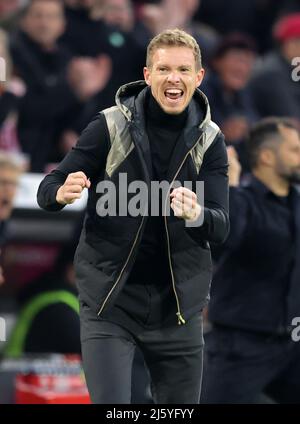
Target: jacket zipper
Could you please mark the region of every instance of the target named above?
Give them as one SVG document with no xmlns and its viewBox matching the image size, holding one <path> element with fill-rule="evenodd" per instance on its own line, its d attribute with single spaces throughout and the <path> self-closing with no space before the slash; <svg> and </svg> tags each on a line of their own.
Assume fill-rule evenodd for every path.
<svg viewBox="0 0 300 424">
<path fill-rule="evenodd" d="M 109 292 L 104 301 L 98 313 L 98 317 L 101 314 L 109 298 L 117 285 L 118 284 L 125 269 L 131 256 L 138 239 L 143 223 L 145 216 L 143 216 L 142 220 L 137 232 L 135 239 L 128 256 L 122 269 L 115 283 Z"/>
<path fill-rule="evenodd" d="M 165 214 L 164 218 L 167 238 L 168 254 L 169 264 L 171 273 L 172 283 L 177 305 L 177 311 L 176 315 L 178 318 L 178 325 L 185 324 L 186 322 L 183 317 L 181 313 L 180 308 L 178 297 L 175 285 L 175 281 L 174 276 L 172 265 L 170 250 L 170 245 L 169 234 L 167 225 L 166 212 L 167 199 L 166 198 L 165 207 Z M 145 216 L 143 216 L 142 220 L 136 235 L 135 239 L 128 256 L 122 269 L 115 283 L 109 292 L 104 301 L 97 315 L 99 316 L 102 312 L 108 300 L 115 288 L 119 282 L 131 256 L 135 246 L 142 227 Z M 193 150 L 194 146 L 187 153 L 184 158 L 173 179 L 168 192 L 169 194 L 170 189 L 182 167 L 186 159 L 192 150 Z"/>
<path fill-rule="evenodd" d="M 173 179 L 170 186 L 165 202 L 165 215 L 164 217 L 167 240 L 168 253 L 169 265 L 171 274 L 173 289 L 175 296 L 177 307 L 177 311 L 176 315 L 178 319 L 178 325 L 181 325 L 186 323 L 186 322 L 181 312 L 178 295 L 176 290 L 175 283 L 174 275 L 173 271 L 172 264 L 170 249 L 170 241 L 168 228 L 167 223 L 166 209 L 167 207 L 167 198 L 172 186 L 184 163 L 186 159 L 193 149 L 196 144 L 195 142 L 195 144 L 187 153 L 184 158 Z"/>
</svg>

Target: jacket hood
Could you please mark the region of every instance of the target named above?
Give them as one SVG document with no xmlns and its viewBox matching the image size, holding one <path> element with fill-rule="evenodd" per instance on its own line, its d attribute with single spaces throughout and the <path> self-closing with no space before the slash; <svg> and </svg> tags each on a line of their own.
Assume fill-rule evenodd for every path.
<svg viewBox="0 0 300 424">
<path fill-rule="evenodd" d="M 150 88 L 143 79 L 139 81 L 131 82 L 127 84 L 121 86 L 118 90 L 115 97 L 115 101 L 117 106 L 125 116 L 127 120 L 132 121 L 133 113 L 135 108 L 135 104 L 137 97 L 145 95 L 147 90 L 151 89 Z M 199 128 L 202 128 L 208 124 L 211 120 L 210 108 L 208 100 L 204 93 L 200 89 L 196 88 L 192 99 L 190 104 L 192 103 L 194 107 L 200 109 L 204 115 L 204 117 L 199 123 Z"/>
</svg>

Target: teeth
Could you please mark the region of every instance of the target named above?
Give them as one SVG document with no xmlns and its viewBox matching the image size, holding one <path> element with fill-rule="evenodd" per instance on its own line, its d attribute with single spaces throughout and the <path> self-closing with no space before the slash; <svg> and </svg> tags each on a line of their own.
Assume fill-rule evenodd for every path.
<svg viewBox="0 0 300 424">
<path fill-rule="evenodd" d="M 183 92 L 180 90 L 174 89 L 173 89 L 166 90 L 166 93 L 171 94 L 180 94 Z"/>
</svg>

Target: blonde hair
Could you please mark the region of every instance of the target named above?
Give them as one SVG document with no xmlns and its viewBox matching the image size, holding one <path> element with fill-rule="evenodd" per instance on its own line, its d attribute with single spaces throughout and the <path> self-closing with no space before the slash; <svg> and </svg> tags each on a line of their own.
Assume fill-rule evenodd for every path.
<svg viewBox="0 0 300 424">
<path fill-rule="evenodd" d="M 152 58 L 153 54 L 158 48 L 163 47 L 174 47 L 172 46 L 185 47 L 190 48 L 193 52 L 195 60 L 196 66 L 196 70 L 200 70 L 202 68 L 201 53 L 200 48 L 195 38 L 186 32 L 177 28 L 175 29 L 169 29 L 165 30 L 154 37 L 150 42 L 147 48 L 146 66 L 151 69 L 152 63 Z"/>
</svg>

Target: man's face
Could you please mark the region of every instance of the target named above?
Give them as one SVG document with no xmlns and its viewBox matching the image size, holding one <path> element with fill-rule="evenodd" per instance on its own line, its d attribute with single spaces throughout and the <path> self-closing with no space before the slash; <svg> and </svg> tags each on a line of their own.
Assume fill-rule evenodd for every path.
<svg viewBox="0 0 300 424">
<path fill-rule="evenodd" d="M 65 20 L 62 5 L 61 3 L 49 0 L 42 1 L 37 1 L 33 3 L 23 21 L 23 28 L 32 40 L 46 47 L 52 47 L 63 33 L 65 26 Z"/>
<path fill-rule="evenodd" d="M 187 107 L 193 95 L 196 88 L 201 84 L 204 74 L 204 69 L 196 70 L 196 63 L 192 49 L 185 47 L 171 47 L 167 46 L 158 48 L 153 52 L 152 59 L 152 65 L 150 68 L 144 67 L 144 77 L 146 82 L 151 88 L 152 94 L 161 107 L 166 113 L 173 114 L 179 114 Z"/>
<path fill-rule="evenodd" d="M 290 63 L 293 58 L 295 58 L 300 57 L 300 37 L 297 37 L 289 39 L 281 45 L 281 50 L 283 54 L 283 55 L 289 63 Z"/>
<path fill-rule="evenodd" d="M 3 167 L 0 171 L 0 221 L 8 219 L 11 214 L 13 206 L 13 201 L 15 196 L 19 178 L 19 173 L 15 170 L 8 167 Z"/>
<path fill-rule="evenodd" d="M 299 134 L 296 130 L 286 127 L 282 127 L 280 130 L 283 140 L 279 145 L 275 155 L 275 170 L 277 174 L 292 183 L 300 183 L 300 139 Z"/>
<path fill-rule="evenodd" d="M 255 55 L 250 51 L 238 49 L 232 49 L 227 52 L 220 58 L 215 61 L 215 67 L 225 87 L 231 90 L 240 90 L 244 88 L 248 82 L 252 72 L 255 60 Z"/>
</svg>

